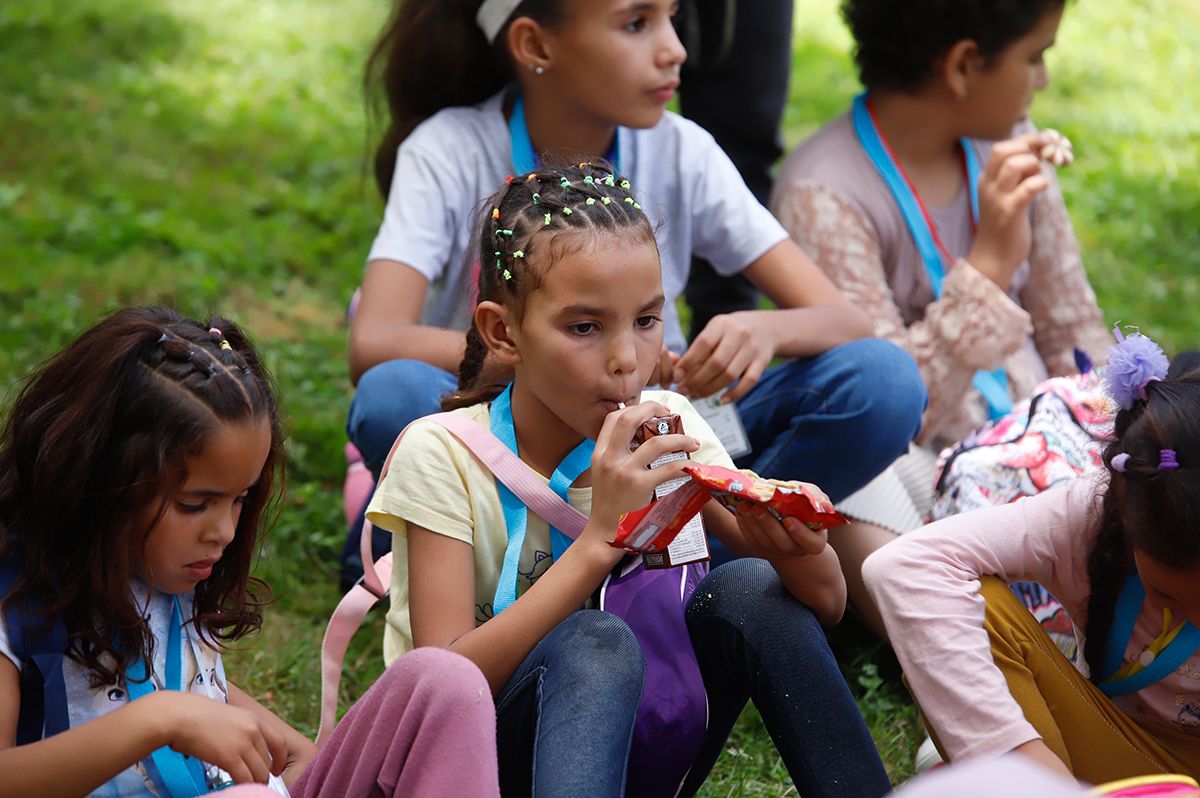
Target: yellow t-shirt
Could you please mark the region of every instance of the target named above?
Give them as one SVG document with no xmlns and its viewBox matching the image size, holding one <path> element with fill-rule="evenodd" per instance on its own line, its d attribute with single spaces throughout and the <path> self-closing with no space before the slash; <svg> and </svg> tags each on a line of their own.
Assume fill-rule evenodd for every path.
<svg viewBox="0 0 1200 798">
<path fill-rule="evenodd" d="M 366 512 L 371 523 L 395 533 L 390 607 L 384 641 L 384 657 L 388 664 L 413 647 L 409 613 L 407 544 L 404 535 L 410 523 L 474 546 L 476 614 L 477 625 L 492 617 L 492 603 L 507 544 L 507 531 L 494 476 L 449 431 L 434 422 L 416 421 L 408 429 Z M 644 391 L 641 400 L 659 402 L 681 416 L 685 433 L 699 440 L 702 447 L 692 456 L 697 462 L 732 467 L 732 462 L 709 426 L 684 396 L 665 391 Z M 526 535 L 518 566 L 518 595 L 522 594 L 551 564 L 548 524 L 532 512 L 528 514 Z M 591 513 L 591 487 L 569 489 L 567 502 L 585 514 Z M 479 404 L 456 411 L 489 429 L 489 404 Z"/>
</svg>

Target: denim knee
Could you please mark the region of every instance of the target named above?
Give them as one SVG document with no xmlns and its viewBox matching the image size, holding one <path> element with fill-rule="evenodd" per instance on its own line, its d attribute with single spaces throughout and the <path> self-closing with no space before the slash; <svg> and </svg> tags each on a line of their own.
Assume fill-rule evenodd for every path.
<svg viewBox="0 0 1200 798">
<path fill-rule="evenodd" d="M 438 412 L 442 395 L 454 389 L 457 380 L 450 373 L 424 362 L 411 360 L 393 360 L 376 365 L 364 372 L 360 379 L 348 413 L 347 436 L 360 450 L 365 464 L 376 476 L 399 433 L 415 419 Z"/>
<path fill-rule="evenodd" d="M 728 562 L 713 570 L 697 587 L 687 608 L 687 619 L 689 626 L 717 619 L 738 630 L 740 635 L 747 640 L 769 640 L 776 635 L 817 634 L 824 640 L 823 629 L 812 610 L 789 594 L 772 565 L 766 560 L 746 557 Z"/>
<path fill-rule="evenodd" d="M 853 360 L 854 368 L 849 370 L 840 390 L 844 392 L 846 406 L 854 408 L 860 421 L 860 440 L 846 443 L 869 456 L 876 453 L 889 461 L 901 455 L 919 431 L 928 396 L 916 363 L 908 352 L 888 341 L 871 338 L 852 342 L 832 350 Z"/>
<path fill-rule="evenodd" d="M 580 610 L 561 623 L 557 631 L 555 662 L 571 674 L 572 682 L 579 687 L 593 686 L 607 694 L 610 689 L 635 688 L 639 698 L 645 673 L 645 660 L 636 636 L 624 620 L 613 614 L 597 610 Z"/>
</svg>

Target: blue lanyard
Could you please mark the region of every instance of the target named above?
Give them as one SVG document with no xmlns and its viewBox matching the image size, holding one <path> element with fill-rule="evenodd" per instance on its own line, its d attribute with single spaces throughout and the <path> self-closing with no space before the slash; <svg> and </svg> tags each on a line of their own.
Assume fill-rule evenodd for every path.
<svg viewBox="0 0 1200 798">
<path fill-rule="evenodd" d="M 947 261 L 953 262 L 942 243 L 924 205 L 887 146 L 868 106 L 867 96 L 865 92 L 854 98 L 852 113 L 854 129 L 868 157 L 888 187 L 899 207 L 927 270 L 935 297 L 941 296 Z M 1012 408 L 1006 373 L 1003 368 L 990 371 L 978 371 L 973 378 L 973 385 L 987 402 L 989 418 L 994 419 L 1007 414 Z M 961 143 L 968 186 L 973 223 L 977 226 L 979 217 L 978 194 L 978 178 L 980 171 L 977 155 L 968 141 L 964 138 Z"/>
<path fill-rule="evenodd" d="M 1136 673 L 1123 679 L 1112 681 L 1113 676 L 1122 666 L 1125 652 L 1132 637 L 1137 620 L 1145 600 L 1145 589 L 1135 570 L 1128 575 L 1119 595 L 1109 636 L 1105 648 L 1103 664 L 1103 678 L 1098 686 L 1107 696 L 1112 697 L 1134 693 L 1163 679 L 1181 665 L 1200 648 L 1200 631 L 1188 621 L 1167 647 L 1159 653 L 1151 663 Z"/>
<path fill-rule="evenodd" d="M 535 152 L 528 131 L 522 95 L 517 95 L 513 105 L 511 116 L 509 120 L 509 132 L 514 170 L 517 175 L 527 174 L 541 167 L 541 160 Z M 619 147 L 620 128 L 618 127 L 614 134 L 612 146 L 605 156 L 615 174 L 621 175 Z"/>
<path fill-rule="evenodd" d="M 497 485 L 506 525 L 508 541 L 500 574 L 493 601 L 493 616 L 498 614 L 516 600 L 519 561 L 526 533 L 528 511 L 523 502 L 497 479 Z M 568 487 L 589 467 L 595 444 L 591 439 L 585 439 L 563 459 L 551 477 L 550 488 L 566 502 Z M 512 383 L 493 401 L 490 411 L 490 430 L 513 454 L 519 454 L 511 408 Z M 550 527 L 552 558 L 557 560 L 571 542 L 570 538 L 556 528 Z"/>
<path fill-rule="evenodd" d="M 172 798 L 192 798 L 209 793 L 202 763 L 196 758 L 182 755 L 167 745 L 152 752 L 151 757 L 160 777 Z M 182 671 L 182 617 L 178 597 L 172 597 L 172 609 L 166 654 L 166 669 L 164 689 L 177 691 L 181 689 Z M 129 667 L 126 674 L 127 689 L 131 701 L 150 694 L 156 689 L 143 658 L 139 657 Z"/>
</svg>

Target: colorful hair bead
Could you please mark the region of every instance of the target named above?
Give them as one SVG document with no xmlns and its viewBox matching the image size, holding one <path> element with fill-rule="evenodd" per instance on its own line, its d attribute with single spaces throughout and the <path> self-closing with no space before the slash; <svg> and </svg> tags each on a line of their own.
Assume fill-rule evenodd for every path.
<svg viewBox="0 0 1200 798">
<path fill-rule="evenodd" d="M 1127 465 L 1131 456 L 1127 453 L 1121 453 L 1114 456 L 1111 461 L 1111 464 L 1114 470 L 1120 473 L 1126 473 Z"/>
<path fill-rule="evenodd" d="M 532 204 L 536 205 L 540 204 L 540 195 L 537 191 L 532 194 Z"/>
<path fill-rule="evenodd" d="M 503 276 L 506 281 L 512 281 L 512 275 L 509 270 L 505 269 L 503 272 Z"/>
<path fill-rule="evenodd" d="M 1162 449 L 1160 452 L 1160 458 L 1158 466 L 1158 470 L 1163 471 L 1176 470 L 1180 468 L 1177 458 L 1177 454 L 1175 450 L 1171 449 Z"/>
<path fill-rule="evenodd" d="M 513 175 L 510 175 L 506 176 L 505 181 L 506 185 L 510 185 L 513 183 L 514 179 Z"/>
<path fill-rule="evenodd" d="M 634 209 L 637 210 L 642 210 L 642 206 L 638 203 L 635 201 L 633 204 Z"/>
<path fill-rule="evenodd" d="M 610 204 L 611 204 L 611 200 L 612 199 L 607 196 L 605 196 L 601 198 L 602 203 L 606 206 Z"/>
<path fill-rule="evenodd" d="M 634 201 L 632 197 L 627 197 L 623 200 L 626 204 L 633 205 Z"/>
<path fill-rule="evenodd" d="M 560 187 L 565 189 L 570 187 L 570 181 L 566 177 L 560 178 Z"/>
<path fill-rule="evenodd" d="M 502 235 L 512 237 L 515 233 L 511 230 L 506 229 L 497 230 L 497 235 Z"/>
<path fill-rule="evenodd" d="M 572 214 L 573 212 L 571 208 L 565 207 L 562 210 L 563 214 L 568 216 Z"/>
<path fill-rule="evenodd" d="M 591 206 L 595 204 L 595 199 L 589 196 L 586 200 L 586 205 L 587 205 Z"/>
<path fill-rule="evenodd" d="M 594 185 L 594 181 L 593 177 L 589 175 L 585 177 L 583 181 L 585 185 L 589 185 L 590 186 Z"/>
<path fill-rule="evenodd" d="M 620 186 L 622 189 L 627 191 L 630 190 L 631 186 L 630 182 L 627 179 L 623 179 L 620 184 Z"/>
<path fill-rule="evenodd" d="M 525 255 L 524 250 L 517 250 L 512 253 L 512 257 L 515 258 L 524 259 Z"/>
<path fill-rule="evenodd" d="M 551 213 L 544 213 L 544 226 L 549 226 L 551 223 Z"/>
<path fill-rule="evenodd" d="M 604 177 L 602 181 L 606 186 L 613 187 L 615 184 L 614 177 L 611 174 Z"/>
<path fill-rule="evenodd" d="M 500 218 L 500 211 L 498 207 L 493 209 L 491 217 L 494 220 L 498 221 Z"/>
</svg>

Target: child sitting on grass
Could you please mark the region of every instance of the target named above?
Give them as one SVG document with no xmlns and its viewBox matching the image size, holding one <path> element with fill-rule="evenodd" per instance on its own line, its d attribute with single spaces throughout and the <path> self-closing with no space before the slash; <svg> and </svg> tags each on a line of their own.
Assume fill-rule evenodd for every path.
<svg viewBox="0 0 1200 798">
<path fill-rule="evenodd" d="M 265 585 L 249 574 L 265 530 L 264 515 L 280 498 L 284 443 L 275 391 L 255 349 L 237 326 L 220 318 L 202 324 L 161 308 L 126 308 L 102 319 L 28 378 L 9 411 L 0 438 L 0 599 L 0 796 L 195 796 L 238 783 L 230 795 L 497 795 L 493 712 L 477 667 L 451 652 L 420 651 L 396 661 L 347 714 L 321 749 L 225 679 L 221 649 L 258 629 L 268 597 Z"/>
</svg>

